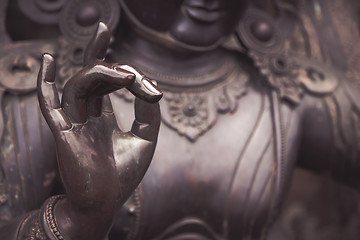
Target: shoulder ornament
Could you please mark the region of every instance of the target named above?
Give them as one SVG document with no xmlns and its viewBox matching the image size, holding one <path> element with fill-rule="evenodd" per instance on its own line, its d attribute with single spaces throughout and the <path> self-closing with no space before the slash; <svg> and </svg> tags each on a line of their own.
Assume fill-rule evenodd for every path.
<svg viewBox="0 0 360 240">
<path fill-rule="evenodd" d="M 31 42 L 24 42 L 4 44 L 4 46 L 0 48 L 0 86 L 6 91 L 16 94 L 29 92 L 36 89 L 36 81 L 38 73 L 40 67 L 41 57 L 44 52 L 54 54 L 56 48 L 55 44 L 48 41 L 33 41 Z"/>
<path fill-rule="evenodd" d="M 335 72 L 319 63 L 304 57 L 299 58 L 296 54 L 291 54 L 292 50 L 288 42 L 288 37 L 280 27 L 283 22 L 290 22 L 297 17 L 296 12 L 289 6 L 277 6 L 281 8 L 283 17 L 282 21 L 276 21 L 264 12 L 256 9 L 250 8 L 246 11 L 245 15 L 236 30 L 236 35 L 240 43 L 245 49 L 248 55 L 254 62 L 255 67 L 257 67 L 260 73 L 268 84 L 278 92 L 280 98 L 295 105 L 299 103 L 304 93 L 320 95 L 327 94 L 333 92 L 338 85 L 338 80 Z"/>
<path fill-rule="evenodd" d="M 264 76 L 267 83 L 277 91 L 282 99 L 286 100 L 293 104 L 298 104 L 300 101 L 304 93 L 306 93 L 320 96 L 332 93 L 339 85 L 338 77 L 335 71 L 330 68 L 309 59 L 302 59 L 284 55 L 272 56 L 260 55 L 250 51 L 249 55 L 254 61 L 255 66 L 259 69 L 260 73 Z"/>
<path fill-rule="evenodd" d="M 56 45 L 48 40 L 37 40 L 13 42 L 7 32 L 6 27 L 6 15 L 8 0 L 0 1 L 0 76 L 0 88 L 2 92 L 5 91 L 11 92 L 15 94 L 24 93 L 35 90 L 36 88 L 36 81 L 38 73 L 40 67 L 41 57 L 44 52 L 55 54 Z M 26 1 L 18 0 L 19 4 Z M 34 1 L 30 0 L 29 3 Z"/>
</svg>

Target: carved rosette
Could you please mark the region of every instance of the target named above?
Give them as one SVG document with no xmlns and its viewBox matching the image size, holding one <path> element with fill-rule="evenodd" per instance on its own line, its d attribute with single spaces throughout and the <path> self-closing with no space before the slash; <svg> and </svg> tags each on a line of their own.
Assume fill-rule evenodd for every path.
<svg viewBox="0 0 360 240">
<path fill-rule="evenodd" d="M 187 137 L 191 141 L 195 141 L 203 134 L 215 125 L 219 113 L 233 113 L 237 108 L 239 98 L 246 93 L 248 79 L 249 77 L 242 73 L 234 73 L 228 78 L 227 83 L 204 92 L 166 92 L 164 95 L 166 100 L 161 102 L 162 108 L 162 118 L 163 122 L 183 136 Z"/>
<path fill-rule="evenodd" d="M 298 76 L 299 72 L 296 66 L 289 57 L 279 56 L 266 56 L 253 53 L 255 52 L 250 52 L 249 55 L 254 61 L 255 66 L 259 69 L 260 72 L 265 78 L 270 85 L 278 91 L 281 98 L 295 104 L 299 103 L 303 94 L 303 90 L 300 86 L 300 81 L 298 80 Z"/>
<path fill-rule="evenodd" d="M 209 100 L 205 93 L 168 93 L 165 95 L 166 101 L 166 110 L 167 114 L 163 116 L 164 122 L 171 127 L 181 134 L 187 137 L 193 141 L 195 140 L 209 128 L 210 123 L 214 121 L 214 115 L 211 108 L 209 108 Z"/>
<path fill-rule="evenodd" d="M 24 220 L 21 225 L 19 229 L 19 234 L 18 239 L 33 240 L 49 240 L 49 239 L 45 233 L 42 223 L 39 211 L 32 211 Z"/>
</svg>

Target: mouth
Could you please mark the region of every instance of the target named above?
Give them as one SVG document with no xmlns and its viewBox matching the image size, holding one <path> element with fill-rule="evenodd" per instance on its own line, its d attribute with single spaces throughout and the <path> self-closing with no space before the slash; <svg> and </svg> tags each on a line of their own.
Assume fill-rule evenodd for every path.
<svg viewBox="0 0 360 240">
<path fill-rule="evenodd" d="M 207 5 L 201 1 L 190 1 L 183 7 L 185 8 L 185 12 L 193 19 L 204 23 L 213 23 L 219 20 L 225 13 L 221 8 L 220 10 L 219 4 L 215 4 Z"/>
</svg>

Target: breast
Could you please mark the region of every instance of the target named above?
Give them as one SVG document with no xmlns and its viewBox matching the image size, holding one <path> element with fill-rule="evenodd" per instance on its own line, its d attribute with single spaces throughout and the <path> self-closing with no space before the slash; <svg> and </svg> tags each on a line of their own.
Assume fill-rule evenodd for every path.
<svg viewBox="0 0 360 240">
<path fill-rule="evenodd" d="M 273 124 L 270 106 L 270 100 L 267 94 L 254 89 L 249 89 L 246 95 L 240 99 L 238 110 L 231 114 L 218 114 L 216 123 L 195 141 L 191 141 L 167 125 L 162 123 L 159 135 L 157 148 L 152 163 L 139 188 L 139 209 L 141 217 L 138 234 L 138 239 L 189 239 L 185 236 L 195 237 L 190 239 L 238 239 L 242 236 L 259 234 L 270 219 L 272 205 L 274 200 L 275 174 L 275 160 Z"/>
</svg>

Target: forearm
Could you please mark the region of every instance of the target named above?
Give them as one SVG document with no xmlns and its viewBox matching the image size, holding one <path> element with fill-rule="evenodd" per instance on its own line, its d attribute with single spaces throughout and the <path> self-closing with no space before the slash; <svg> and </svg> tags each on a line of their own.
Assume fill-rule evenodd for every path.
<svg viewBox="0 0 360 240">
<path fill-rule="evenodd" d="M 330 94 L 313 102 L 310 106 L 317 106 L 306 112 L 303 122 L 303 137 L 302 146 L 300 154 L 301 162 L 301 166 L 321 172 L 325 171 L 330 172 L 333 178 L 352 187 L 359 188 L 360 184 L 359 178 L 360 164 L 360 102 L 358 90 L 344 80 L 339 85 L 339 87 Z"/>
</svg>

